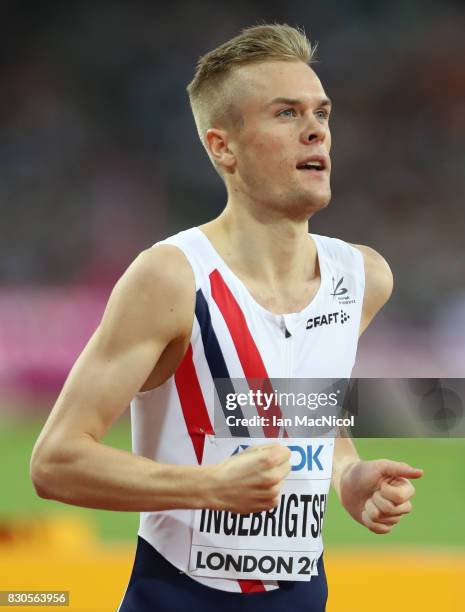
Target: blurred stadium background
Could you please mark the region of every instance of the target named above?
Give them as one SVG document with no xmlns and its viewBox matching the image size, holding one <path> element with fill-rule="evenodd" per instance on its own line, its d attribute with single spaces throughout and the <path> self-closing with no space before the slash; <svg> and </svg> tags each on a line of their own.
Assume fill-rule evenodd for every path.
<svg viewBox="0 0 465 612">
<path fill-rule="evenodd" d="M 138 252 L 166 235 L 206 221 L 221 211 L 226 195 L 198 140 L 185 93 L 198 56 L 254 22 L 277 21 L 304 26 L 311 39 L 320 41 L 318 72 L 335 104 L 333 121 L 333 202 L 311 222 L 311 231 L 371 245 L 385 255 L 393 269 L 397 286 L 392 300 L 361 342 L 356 375 L 384 377 L 462 377 L 465 369 L 465 190 L 464 107 L 465 7 L 462 1 L 356 0 L 316 2 L 169 2 L 158 8 L 154 2 L 11 2 L 2 2 L 0 74 L 0 589 L 70 590 L 72 610 L 107 611 L 116 609 L 130 574 L 138 522 L 137 514 L 82 510 L 37 498 L 29 481 L 28 466 L 31 449 L 69 369 L 98 322 L 112 285 Z M 388 537 L 374 536 L 346 517 L 333 498 L 326 520 L 326 558 L 330 587 L 329 612 L 464 610 L 465 593 L 465 443 L 458 439 L 414 440 L 360 440 L 358 446 L 365 459 L 386 456 L 424 468 L 412 514 Z M 108 434 L 105 443 L 131 448 L 127 414 Z"/>
</svg>

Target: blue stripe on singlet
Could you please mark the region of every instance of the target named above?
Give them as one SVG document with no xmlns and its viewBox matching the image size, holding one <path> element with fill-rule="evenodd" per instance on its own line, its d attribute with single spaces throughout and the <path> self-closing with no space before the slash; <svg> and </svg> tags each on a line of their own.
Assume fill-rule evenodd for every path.
<svg viewBox="0 0 465 612">
<path fill-rule="evenodd" d="M 226 416 L 230 413 L 226 408 L 226 397 L 228 393 L 236 394 L 235 390 L 216 334 L 212 324 L 211 316 L 207 301 L 201 289 L 199 289 L 196 294 L 195 314 L 200 327 L 205 355 L 224 415 Z M 250 437 L 248 427 L 239 425 L 231 429 L 231 435 L 235 437 Z M 234 416 L 239 419 L 245 418 L 239 405 L 235 410 Z M 222 379 L 221 386 L 215 379 Z"/>
</svg>

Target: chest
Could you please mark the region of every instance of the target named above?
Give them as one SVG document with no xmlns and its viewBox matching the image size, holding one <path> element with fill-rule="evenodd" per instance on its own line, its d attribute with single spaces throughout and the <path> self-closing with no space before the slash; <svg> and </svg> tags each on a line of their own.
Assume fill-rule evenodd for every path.
<svg viewBox="0 0 465 612">
<path fill-rule="evenodd" d="M 294 378 L 349 377 L 355 359 L 360 321 L 360 309 L 355 303 L 344 307 L 325 300 L 319 291 L 317 297 L 302 310 L 292 314 L 278 315 L 265 310 L 245 297 L 239 296 L 233 307 L 229 304 L 223 308 L 213 301 L 209 305 L 209 317 L 200 318 L 195 321 L 193 332 L 194 356 L 200 365 L 206 361 L 207 371 L 214 378 Z"/>
<path fill-rule="evenodd" d="M 278 289 L 273 289 L 265 285 L 256 283 L 251 280 L 247 282 L 247 290 L 253 300 L 266 310 L 274 314 L 301 312 L 315 297 L 321 285 L 321 279 L 318 277 L 308 281 L 282 286 Z"/>
</svg>

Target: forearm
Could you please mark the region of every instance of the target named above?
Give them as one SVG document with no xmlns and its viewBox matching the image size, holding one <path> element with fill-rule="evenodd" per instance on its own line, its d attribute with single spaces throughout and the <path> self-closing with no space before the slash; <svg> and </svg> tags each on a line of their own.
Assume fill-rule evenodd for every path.
<svg viewBox="0 0 465 612">
<path fill-rule="evenodd" d="M 337 437 L 335 440 L 335 446 L 333 462 L 332 478 L 331 482 L 337 494 L 339 499 L 341 499 L 341 480 L 343 476 L 352 465 L 360 461 L 360 458 L 351 438 L 345 437 Z"/>
<path fill-rule="evenodd" d="M 104 445 L 96 441 L 88 435 L 67 444 L 65 448 L 43 451 L 41 456 L 33 457 L 31 465 L 31 475 L 38 494 L 42 497 L 70 504 L 93 508 L 122 511 L 151 511 L 178 508 L 193 508 L 208 507 L 209 499 L 209 470 L 198 466 L 186 466 L 162 464 L 140 456 Z"/>
</svg>

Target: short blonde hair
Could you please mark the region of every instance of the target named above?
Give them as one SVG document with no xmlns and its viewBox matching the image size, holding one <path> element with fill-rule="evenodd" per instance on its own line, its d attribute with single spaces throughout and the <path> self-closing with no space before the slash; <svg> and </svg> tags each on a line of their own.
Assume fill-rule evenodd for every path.
<svg viewBox="0 0 465 612">
<path fill-rule="evenodd" d="M 195 76 L 187 88 L 190 103 L 200 139 L 208 152 L 204 138 L 207 130 L 218 125 L 229 127 L 240 124 L 241 116 L 234 104 L 233 93 L 229 77 L 236 67 L 270 61 L 301 61 L 309 65 L 313 61 L 316 48 L 312 46 L 304 31 L 285 24 L 265 24 L 245 28 L 240 34 L 200 57 L 198 61 Z"/>
</svg>

